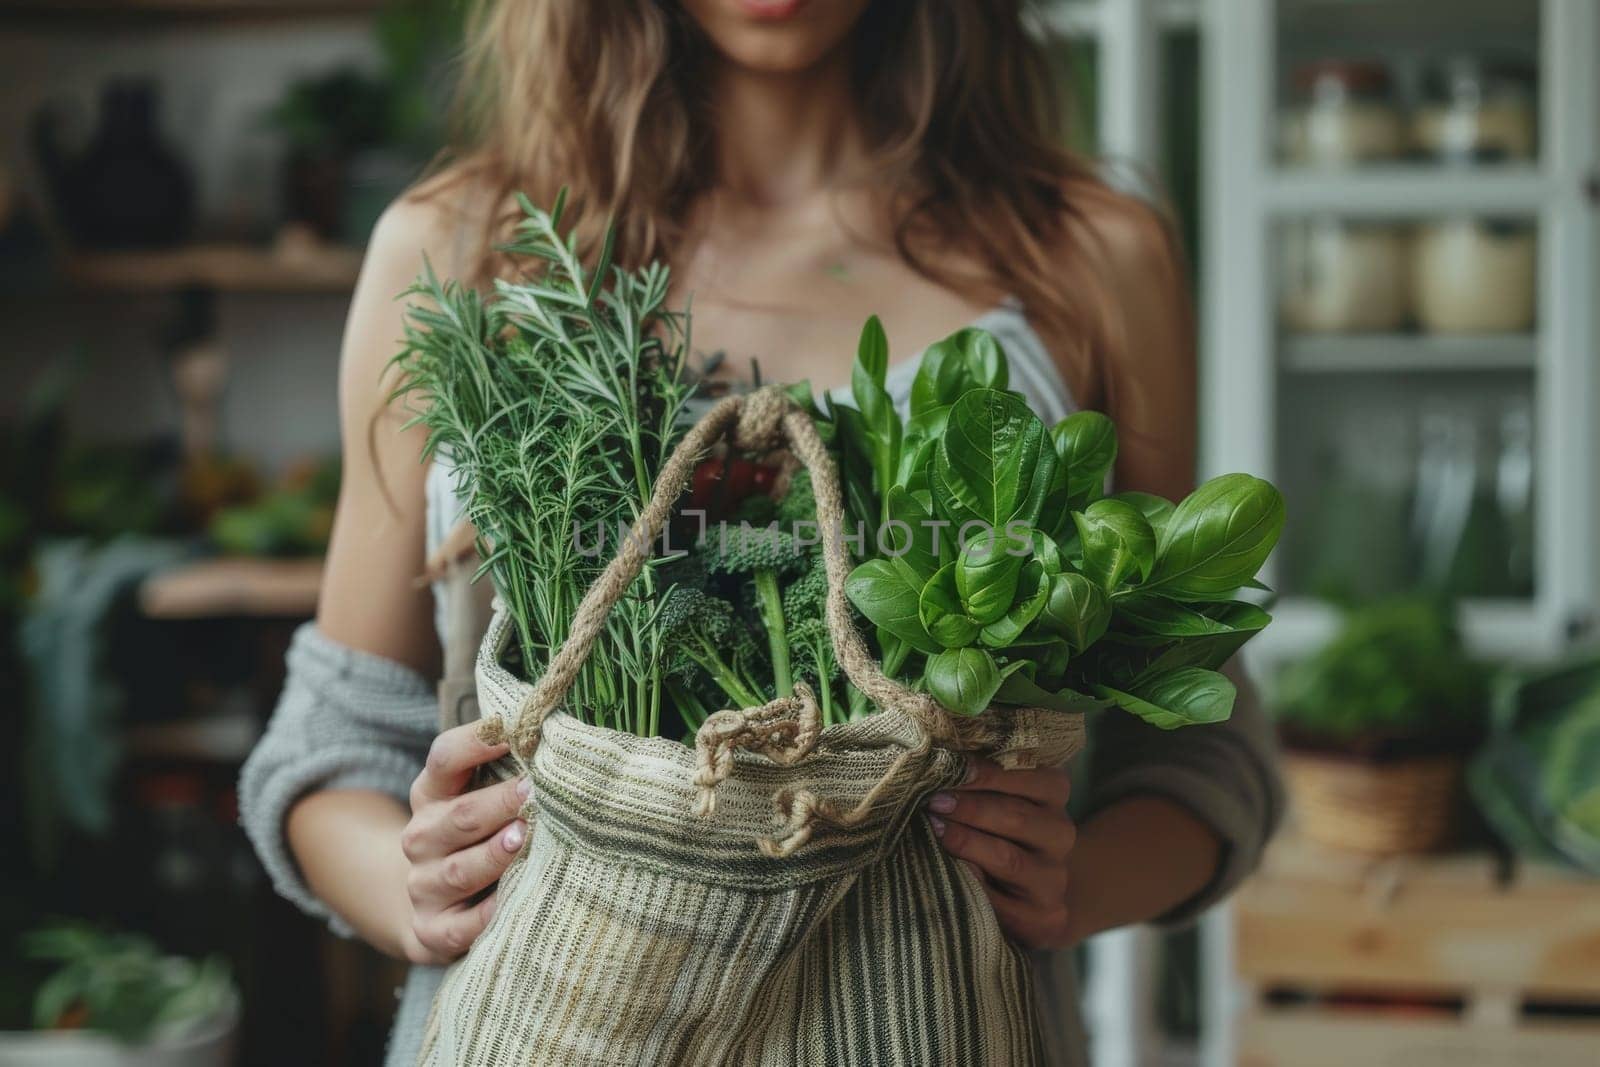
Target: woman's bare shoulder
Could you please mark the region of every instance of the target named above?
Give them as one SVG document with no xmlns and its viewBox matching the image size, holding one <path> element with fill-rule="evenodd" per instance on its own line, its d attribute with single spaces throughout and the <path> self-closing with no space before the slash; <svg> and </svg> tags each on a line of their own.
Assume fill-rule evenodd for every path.
<svg viewBox="0 0 1600 1067">
<path fill-rule="evenodd" d="M 1147 285 L 1153 274 L 1170 278 L 1181 272 L 1181 258 L 1174 225 L 1170 217 L 1147 199 L 1099 184 L 1087 185 L 1076 183 L 1067 191 L 1070 207 L 1062 255 L 1090 255 L 1095 259 L 1098 272 L 1120 296 L 1128 286 Z"/>
<path fill-rule="evenodd" d="M 394 383 L 385 372 L 404 334 L 406 308 L 411 301 L 405 295 L 428 266 L 442 279 L 469 277 L 475 266 L 471 258 L 480 246 L 490 221 L 494 196 L 486 181 L 472 174 L 446 171 L 422 181 L 390 204 L 380 216 L 371 234 L 351 304 L 341 360 L 346 416 L 353 414 L 352 407 L 373 411 L 383 403 Z"/>
</svg>

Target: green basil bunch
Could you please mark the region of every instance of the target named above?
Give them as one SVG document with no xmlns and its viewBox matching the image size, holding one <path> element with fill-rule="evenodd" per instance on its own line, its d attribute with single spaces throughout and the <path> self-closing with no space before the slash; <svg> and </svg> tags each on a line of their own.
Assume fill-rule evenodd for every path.
<svg viewBox="0 0 1600 1067">
<path fill-rule="evenodd" d="M 1103 493 L 1118 448 L 1115 427 L 1105 415 L 1085 410 L 1048 427 L 1008 385 L 1008 362 L 995 337 L 980 329 L 965 329 L 927 349 L 911 388 L 908 417 L 902 418 L 886 390 L 888 355 L 884 331 L 874 317 L 863 331 L 852 379 L 853 406 L 835 404 L 830 428 L 841 461 L 848 511 L 864 529 L 863 556 L 845 587 L 853 604 L 873 624 L 886 670 L 922 687 L 952 711 L 971 716 L 996 703 L 1079 711 L 1116 705 L 1162 728 L 1219 721 L 1230 715 L 1236 692 L 1218 668 L 1271 619 L 1262 609 L 1232 597 L 1250 585 L 1279 537 L 1284 519 L 1284 500 L 1271 483 L 1240 473 L 1211 479 L 1179 504 L 1145 493 Z"/>
</svg>

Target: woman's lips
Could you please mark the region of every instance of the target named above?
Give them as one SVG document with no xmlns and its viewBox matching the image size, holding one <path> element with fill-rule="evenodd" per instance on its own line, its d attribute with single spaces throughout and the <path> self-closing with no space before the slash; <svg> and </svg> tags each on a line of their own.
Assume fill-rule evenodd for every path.
<svg viewBox="0 0 1600 1067">
<path fill-rule="evenodd" d="M 737 0 L 738 7 L 746 15 L 753 18 L 765 20 L 780 20 L 792 17 L 804 7 L 808 0 Z"/>
</svg>

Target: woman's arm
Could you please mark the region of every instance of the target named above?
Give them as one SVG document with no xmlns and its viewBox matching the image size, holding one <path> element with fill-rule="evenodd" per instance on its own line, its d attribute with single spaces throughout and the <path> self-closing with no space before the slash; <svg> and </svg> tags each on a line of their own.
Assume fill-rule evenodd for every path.
<svg viewBox="0 0 1600 1067">
<path fill-rule="evenodd" d="M 388 209 L 377 227 L 351 304 L 341 356 L 340 395 L 343 476 L 315 630 L 298 637 L 284 700 L 244 779 L 254 806 L 253 833 L 281 888 L 316 911 L 328 911 L 381 951 L 417 962 L 442 962 L 463 952 L 492 912 L 493 896 L 478 899 L 522 846 L 521 795 L 515 781 L 469 793 L 472 769 L 504 753 L 478 743 L 470 725 L 435 738 L 436 706 L 431 683 L 439 656 L 429 592 L 416 581 L 424 563 L 425 495 L 421 429 L 403 430 L 405 414 L 388 400 L 396 383 L 391 362 L 403 335 L 404 302 L 398 298 L 429 260 L 448 272 L 454 229 L 442 208 L 428 201 L 405 200 Z"/>
</svg>

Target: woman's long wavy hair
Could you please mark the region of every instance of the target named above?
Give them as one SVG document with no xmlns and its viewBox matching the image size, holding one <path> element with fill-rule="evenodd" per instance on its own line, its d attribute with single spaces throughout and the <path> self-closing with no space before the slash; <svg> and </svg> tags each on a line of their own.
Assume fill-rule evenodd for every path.
<svg viewBox="0 0 1600 1067">
<path fill-rule="evenodd" d="M 1074 368 L 1088 374 L 1087 352 L 1107 339 L 1106 307 L 1091 254 L 1071 255 L 1067 242 L 1087 243 L 1090 231 L 1069 221 L 1108 193 L 1087 164 L 1064 148 L 1063 97 L 1045 54 L 1024 28 L 1022 0 L 874 0 L 855 29 L 853 74 L 877 187 L 907 191 L 889 208 L 897 253 L 920 274 L 957 291 L 1010 294 L 1054 337 L 1081 339 Z M 482 280 L 503 270 L 494 248 L 518 217 L 512 193 L 523 192 L 536 204 L 550 204 L 563 185 L 570 190 L 567 218 L 589 248 L 615 219 L 617 263 L 636 265 L 658 257 L 671 263 L 689 238 L 685 219 L 714 174 L 709 110 L 700 75 L 710 47 L 696 23 L 671 0 L 478 0 L 469 16 L 458 139 L 447 172 L 428 186 L 437 191 L 459 177 L 493 193 L 499 210 L 485 222 L 474 260 Z"/>
</svg>

